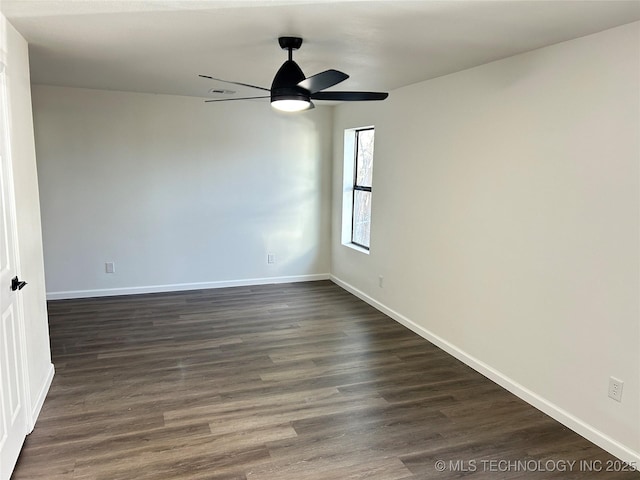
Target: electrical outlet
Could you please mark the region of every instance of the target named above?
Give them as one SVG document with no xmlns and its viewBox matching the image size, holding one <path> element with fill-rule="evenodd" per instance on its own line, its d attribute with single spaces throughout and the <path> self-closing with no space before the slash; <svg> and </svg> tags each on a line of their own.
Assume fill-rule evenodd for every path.
<svg viewBox="0 0 640 480">
<path fill-rule="evenodd" d="M 622 398 L 623 385 L 624 383 L 623 381 L 613 377 L 610 377 L 609 382 L 608 396 L 616 401 L 621 402 Z"/>
<path fill-rule="evenodd" d="M 115 271 L 115 267 L 114 262 L 106 262 L 105 265 L 105 272 L 108 273 L 114 273 Z"/>
<path fill-rule="evenodd" d="M 270 264 L 274 264 L 275 262 L 275 255 L 271 253 L 270 252 L 267 256 L 267 263 Z"/>
<path fill-rule="evenodd" d="M 378 278 L 378 283 L 380 288 L 384 287 L 383 286 L 383 277 L 381 274 Z"/>
</svg>

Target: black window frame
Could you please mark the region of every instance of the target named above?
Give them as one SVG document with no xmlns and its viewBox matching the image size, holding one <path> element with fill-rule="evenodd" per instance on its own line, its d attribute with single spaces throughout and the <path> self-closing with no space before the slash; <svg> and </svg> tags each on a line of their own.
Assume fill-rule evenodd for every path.
<svg viewBox="0 0 640 480">
<path fill-rule="evenodd" d="M 355 194 L 356 191 L 364 191 L 369 192 L 372 196 L 372 186 L 359 185 L 357 182 L 358 170 L 358 158 L 359 136 L 360 132 L 373 130 L 375 133 L 375 127 L 367 127 L 365 128 L 355 129 L 354 156 L 353 185 L 352 190 L 351 220 L 351 243 L 370 252 L 370 246 L 364 245 L 355 241 L 354 242 L 355 222 L 355 207 L 356 203 Z"/>
</svg>

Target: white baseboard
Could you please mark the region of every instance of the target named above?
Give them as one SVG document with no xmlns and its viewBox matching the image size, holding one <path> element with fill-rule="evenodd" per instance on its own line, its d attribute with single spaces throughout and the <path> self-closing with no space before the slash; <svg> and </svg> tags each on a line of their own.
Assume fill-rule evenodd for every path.
<svg viewBox="0 0 640 480">
<path fill-rule="evenodd" d="M 37 395 L 35 402 L 31 408 L 31 421 L 29 434 L 33 430 L 42 408 L 46 397 L 49 390 L 55 373 L 55 369 L 53 364 L 50 364 L 47 374 L 41 387 Z"/>
<path fill-rule="evenodd" d="M 323 280 L 330 279 L 330 275 L 327 273 L 323 274 L 316 274 L 245 279 L 222 281 L 188 283 L 145 286 L 69 291 L 47 292 L 47 300 L 71 299 L 97 297 L 154 293 L 208 289 L 213 289 L 230 287 L 259 285 L 300 282 Z"/>
<path fill-rule="evenodd" d="M 640 453 L 633 450 L 610 437 L 595 428 L 503 374 L 489 365 L 468 354 L 449 342 L 438 336 L 399 313 L 389 308 L 358 289 L 331 274 L 330 280 L 351 293 L 448 353 L 528 403 L 623 461 L 640 469 Z"/>
</svg>

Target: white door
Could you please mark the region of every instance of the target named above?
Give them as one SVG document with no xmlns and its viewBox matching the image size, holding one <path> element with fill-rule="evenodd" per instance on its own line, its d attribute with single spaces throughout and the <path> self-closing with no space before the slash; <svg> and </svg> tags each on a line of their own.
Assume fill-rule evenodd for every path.
<svg viewBox="0 0 640 480">
<path fill-rule="evenodd" d="M 0 480 L 7 480 L 10 476 L 27 433 L 26 411 L 23 399 L 25 377 L 22 360 L 22 310 L 19 298 L 21 283 L 14 281 L 14 291 L 11 287 L 12 281 L 17 275 L 16 229 L 12 171 L 9 155 L 9 146 L 7 100 L 4 68 L 0 61 L 0 185 L 1 189 L 0 202 Z"/>
</svg>

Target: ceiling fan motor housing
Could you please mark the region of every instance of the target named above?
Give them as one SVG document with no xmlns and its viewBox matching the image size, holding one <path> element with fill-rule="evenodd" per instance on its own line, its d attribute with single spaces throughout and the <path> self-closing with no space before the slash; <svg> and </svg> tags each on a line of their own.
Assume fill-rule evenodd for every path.
<svg viewBox="0 0 640 480">
<path fill-rule="evenodd" d="M 305 79 L 305 75 L 295 61 L 291 60 L 287 60 L 279 69 L 275 76 L 271 86 L 271 101 L 284 100 L 297 100 L 310 101 L 310 93 L 297 85 Z"/>
</svg>

